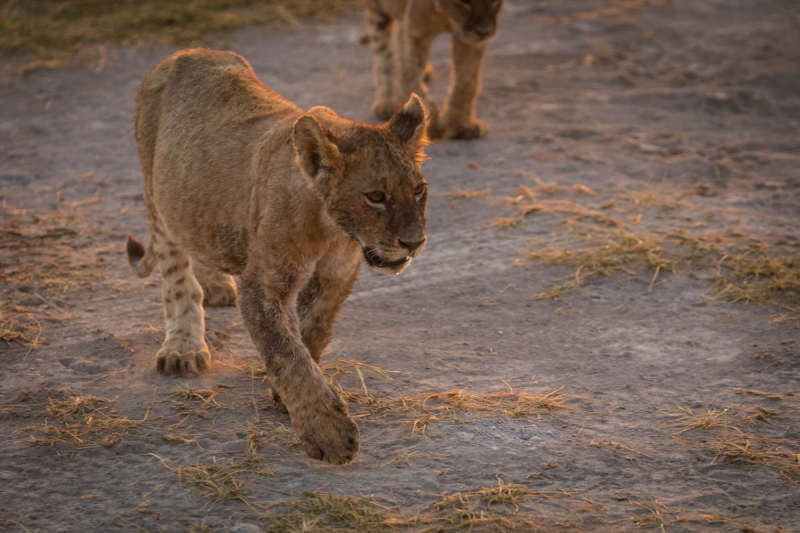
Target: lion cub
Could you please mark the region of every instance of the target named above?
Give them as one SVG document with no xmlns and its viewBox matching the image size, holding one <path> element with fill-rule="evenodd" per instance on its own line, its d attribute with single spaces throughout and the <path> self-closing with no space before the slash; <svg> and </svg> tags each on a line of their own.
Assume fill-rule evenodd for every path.
<svg viewBox="0 0 800 533">
<path fill-rule="evenodd" d="M 433 138 L 444 137 L 450 139 L 473 139 L 485 135 L 488 130 L 486 125 L 475 118 L 475 102 L 480 91 L 482 65 L 488 41 L 497 31 L 497 19 L 504 0 L 365 0 L 366 31 L 364 41 L 371 43 L 373 52 L 373 77 L 376 90 L 373 112 L 379 120 L 388 120 L 414 92 L 422 96 L 431 113 L 431 123 L 427 133 Z M 451 82 L 443 113 L 439 116 L 436 105 L 431 99 L 423 80 L 428 68 L 429 47 L 435 38 L 444 31 L 452 34 L 452 59 Z"/>
<path fill-rule="evenodd" d="M 231 274 L 240 276 L 238 299 L 245 324 L 266 365 L 273 387 L 288 409 L 294 429 L 308 455 L 337 465 L 352 462 L 359 448 L 359 431 L 339 393 L 325 378 L 316 364 L 333 331 L 336 316 L 354 286 L 362 259 L 374 270 L 389 274 L 400 273 L 423 249 L 426 239 L 427 184 L 420 169 L 426 137 L 426 117 L 423 104 L 415 95 L 382 127 L 346 120 L 324 106 L 304 111 L 262 84 L 244 58 L 233 53 L 196 49 L 179 52 L 157 65 L 145 78 L 136 98 L 134 113 L 135 134 L 144 178 L 146 212 L 152 240 L 146 252 L 138 240 L 128 237 L 128 262 L 137 277 L 146 277 L 158 263 L 162 276 L 167 337 L 156 357 L 157 370 L 167 375 L 190 377 L 209 367 L 210 354 L 204 338 L 204 305 L 235 305 L 237 294 Z"/>
</svg>

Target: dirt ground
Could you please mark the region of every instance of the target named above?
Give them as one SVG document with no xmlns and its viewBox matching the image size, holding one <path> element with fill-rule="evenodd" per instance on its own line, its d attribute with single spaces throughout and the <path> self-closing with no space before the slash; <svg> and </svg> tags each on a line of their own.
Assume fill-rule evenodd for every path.
<svg viewBox="0 0 800 533">
<path fill-rule="evenodd" d="M 44 70 L 0 78 L 0 330 L 0 530 L 12 532 L 217 531 L 633 531 L 800 531 L 800 314 L 796 283 L 800 235 L 800 11 L 795 0 L 681 0 L 629 10 L 636 2 L 507 2 L 487 57 L 477 114 L 492 128 L 488 138 L 467 142 L 435 142 L 424 170 L 433 194 L 428 209 L 429 244 L 421 257 L 400 277 L 380 277 L 365 270 L 341 314 L 325 363 L 351 397 L 361 431 L 361 452 L 352 466 L 334 467 L 309 459 L 293 441 L 288 416 L 276 411 L 237 308 L 207 308 L 208 337 L 215 349 L 211 371 L 192 381 L 159 376 L 153 358 L 164 335 L 159 275 L 141 281 L 130 275 L 123 252 L 126 233 L 149 240 L 131 118 L 135 93 L 145 73 L 173 50 L 147 47 L 112 50 L 103 68 Z M 357 44 L 362 22 L 355 17 L 327 25 L 242 30 L 224 44 L 247 58 L 263 81 L 304 108 L 326 104 L 347 118 L 370 121 L 371 51 Z M 434 45 L 432 90 L 440 100 L 447 89 L 449 46 L 444 37 Z M 783 258 L 783 276 L 736 281 L 750 258 Z M 627 237 L 636 249 L 614 263 L 604 253 Z"/>
</svg>

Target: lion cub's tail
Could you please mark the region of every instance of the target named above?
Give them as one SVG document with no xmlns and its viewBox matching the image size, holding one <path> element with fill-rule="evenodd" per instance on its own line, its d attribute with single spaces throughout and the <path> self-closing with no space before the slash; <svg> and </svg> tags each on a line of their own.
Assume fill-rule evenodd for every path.
<svg viewBox="0 0 800 533">
<path fill-rule="evenodd" d="M 153 246 L 152 241 L 149 248 L 146 252 L 144 245 L 138 240 L 130 235 L 128 235 L 126 245 L 128 262 L 133 273 L 140 278 L 144 278 L 150 275 L 156 264 L 156 258 L 153 252 Z"/>
</svg>

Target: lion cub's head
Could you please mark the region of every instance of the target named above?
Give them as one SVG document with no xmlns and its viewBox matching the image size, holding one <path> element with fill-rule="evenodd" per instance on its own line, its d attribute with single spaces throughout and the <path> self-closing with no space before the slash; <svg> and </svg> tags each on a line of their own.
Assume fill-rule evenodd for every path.
<svg viewBox="0 0 800 533">
<path fill-rule="evenodd" d="M 457 28 L 460 28 L 459 36 L 461 40 L 474 43 L 480 43 L 489 39 L 496 33 L 498 17 L 504 0 L 437 0 L 439 10 L 445 14 Z"/>
<path fill-rule="evenodd" d="M 372 269 L 388 274 L 399 273 L 423 250 L 426 240 L 426 225 L 425 212 L 428 194 L 427 185 L 420 168 L 424 158 L 423 149 L 427 142 L 426 132 L 427 120 L 424 106 L 416 95 L 386 124 L 378 126 L 346 121 L 327 108 L 316 106 L 294 123 L 293 138 L 297 163 L 305 176 L 322 198 L 332 219 L 361 246 L 365 260 Z"/>
</svg>

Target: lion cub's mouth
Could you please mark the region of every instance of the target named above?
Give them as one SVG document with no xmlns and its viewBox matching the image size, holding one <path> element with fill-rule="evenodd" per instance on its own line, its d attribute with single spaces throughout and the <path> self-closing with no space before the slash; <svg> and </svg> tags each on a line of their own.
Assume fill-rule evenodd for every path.
<svg viewBox="0 0 800 533">
<path fill-rule="evenodd" d="M 377 268 L 392 268 L 400 266 L 410 261 L 411 256 L 407 256 L 397 260 L 392 261 L 382 257 L 377 249 L 371 248 L 362 248 L 363 254 L 366 261 L 370 266 Z"/>
</svg>

